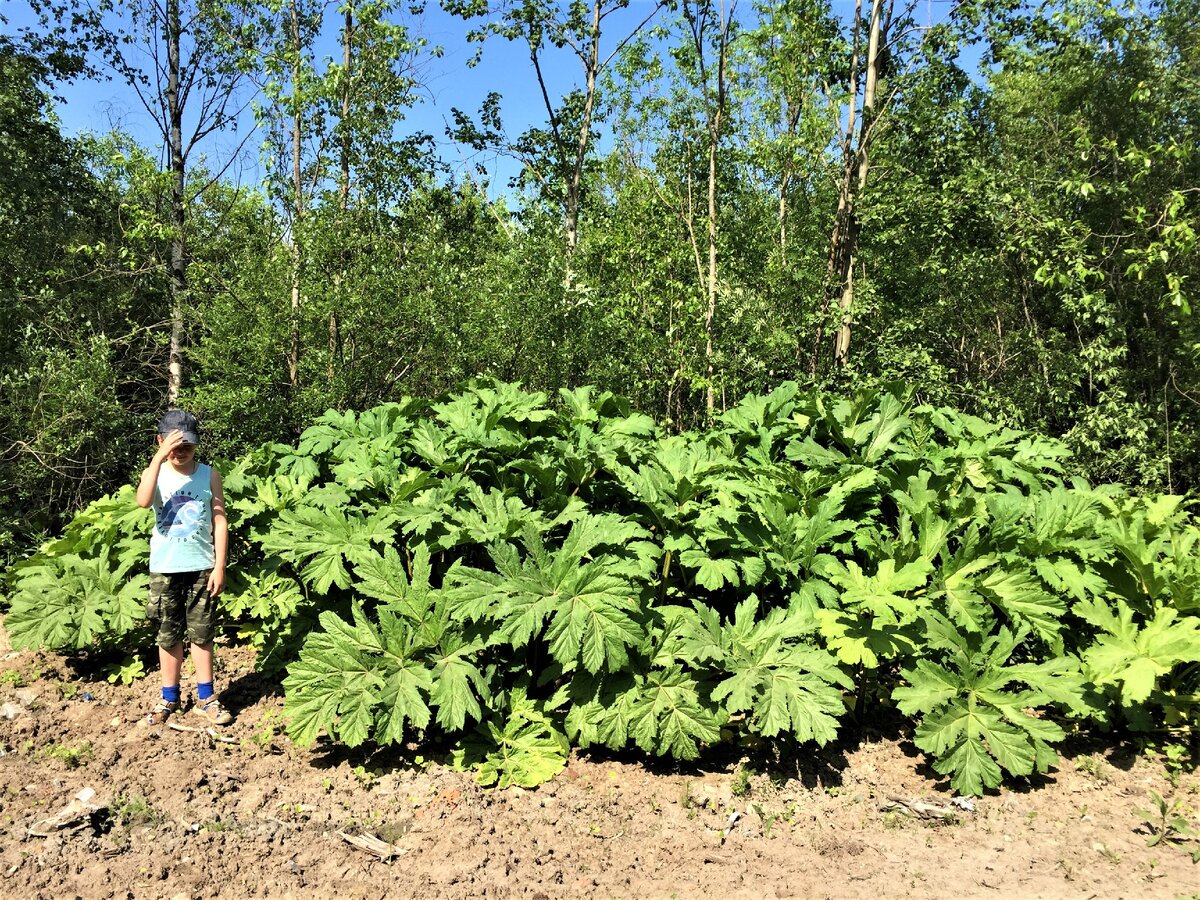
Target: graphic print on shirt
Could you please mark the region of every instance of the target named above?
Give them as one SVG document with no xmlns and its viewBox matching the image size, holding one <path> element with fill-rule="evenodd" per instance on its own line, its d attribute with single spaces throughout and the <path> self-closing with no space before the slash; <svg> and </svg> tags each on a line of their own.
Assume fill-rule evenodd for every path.
<svg viewBox="0 0 1200 900">
<path fill-rule="evenodd" d="M 185 540 L 195 535 L 200 528 L 205 514 L 205 501 L 184 489 L 174 494 L 163 505 L 157 518 L 156 527 L 160 534 L 173 540 Z"/>
</svg>

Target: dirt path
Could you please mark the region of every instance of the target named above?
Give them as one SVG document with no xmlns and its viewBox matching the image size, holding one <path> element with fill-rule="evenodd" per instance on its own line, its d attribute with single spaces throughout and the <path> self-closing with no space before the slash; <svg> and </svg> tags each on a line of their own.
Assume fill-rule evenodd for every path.
<svg viewBox="0 0 1200 900">
<path fill-rule="evenodd" d="M 888 796 L 950 802 L 926 775 L 920 756 L 896 741 L 881 741 L 787 765 L 790 771 L 744 778 L 735 758 L 684 772 L 584 754 L 573 759 L 563 776 L 535 791 L 485 791 L 466 775 L 439 766 L 394 768 L 375 758 L 295 748 L 279 736 L 282 700 L 274 684 L 253 674 L 249 650 L 222 650 L 224 699 L 239 712 L 224 744 L 201 732 L 155 731 L 127 723 L 153 700 L 153 678 L 131 687 L 114 686 L 56 656 L 6 653 L 0 660 L 0 896 L 17 898 L 104 897 L 450 898 L 671 897 L 690 898 L 859 897 L 1189 897 L 1200 893 L 1200 870 L 1178 846 L 1147 847 L 1136 810 L 1149 808 L 1148 789 L 1200 807 L 1200 775 L 1184 773 L 1173 786 L 1160 765 L 1134 758 L 1076 754 L 1036 788 L 986 797 L 947 821 L 926 821 L 884 809 Z M 28 828 L 60 810 L 86 786 L 102 809 L 78 830 L 29 837 Z M 397 857 L 388 863 L 349 843 L 337 833 L 373 835 L 395 845 Z"/>
</svg>

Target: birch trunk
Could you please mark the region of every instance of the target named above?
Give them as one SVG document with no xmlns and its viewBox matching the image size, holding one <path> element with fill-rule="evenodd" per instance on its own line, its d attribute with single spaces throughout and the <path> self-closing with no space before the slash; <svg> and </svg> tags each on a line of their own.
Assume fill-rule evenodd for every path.
<svg viewBox="0 0 1200 900">
<path fill-rule="evenodd" d="M 348 4 L 345 10 L 343 28 L 343 77 L 340 114 L 342 132 L 340 145 L 339 174 L 339 205 L 341 234 L 339 238 L 344 241 L 350 190 L 350 152 L 352 135 L 349 127 L 351 99 L 352 49 L 354 30 L 353 8 Z M 335 375 L 335 360 L 340 356 L 341 340 L 338 313 L 347 275 L 348 263 L 346 250 L 343 242 L 340 257 L 340 268 L 335 279 L 333 304 L 329 312 L 328 331 L 329 348 L 328 352 L 327 379 L 331 386 Z"/>
<path fill-rule="evenodd" d="M 570 280 L 570 261 L 578 245 L 578 225 L 582 172 L 590 140 L 590 130 L 594 107 L 597 77 L 600 69 L 601 0 L 593 0 L 592 23 L 589 48 L 585 68 L 585 93 L 583 117 L 576 143 L 576 152 L 565 200 L 564 219 L 568 268 L 567 279 Z"/>
<path fill-rule="evenodd" d="M 857 201 L 866 187 L 870 156 L 870 132 L 875 120 L 876 92 L 879 74 L 882 31 L 882 16 L 883 0 L 873 0 L 869 30 L 868 53 L 855 175 L 853 192 L 848 199 L 848 226 L 844 233 L 845 245 L 839 255 L 842 290 L 839 298 L 840 320 L 834 347 L 834 362 L 836 367 L 844 367 L 849 359 L 854 291 L 853 273 L 860 229 L 856 213 Z"/>
<path fill-rule="evenodd" d="M 701 79 L 702 88 L 705 92 L 705 113 L 708 142 L 707 239 L 707 271 L 704 285 L 707 302 L 705 313 L 706 411 L 711 420 L 715 412 L 716 385 L 715 360 L 715 326 L 718 303 L 719 260 L 718 247 L 719 229 L 717 217 L 718 211 L 718 195 L 717 166 L 727 100 L 727 70 L 729 50 L 729 32 L 736 6 L 735 0 L 727 8 L 721 0 L 715 79 L 715 98 L 708 97 L 709 78 L 705 58 L 705 20 L 708 10 L 697 14 L 691 21 Z"/>
<path fill-rule="evenodd" d="M 301 346 L 300 328 L 302 255 L 300 246 L 299 233 L 302 222 L 304 207 L 301 159 L 302 117 L 297 99 L 292 124 L 292 154 L 293 208 L 291 262 L 291 339 L 288 359 L 289 381 L 292 388 L 298 387 Z M 292 71 L 293 91 L 300 92 L 302 45 L 301 47 L 299 12 L 295 0 L 290 0 L 289 6 L 293 57 Z"/>
<path fill-rule="evenodd" d="M 184 311 L 187 284 L 185 236 L 186 210 L 184 197 L 185 185 L 185 163 L 182 128 L 182 105 L 180 97 L 181 59 L 181 21 L 179 0 L 168 0 L 165 25 L 168 63 L 166 96 L 169 125 L 169 146 L 172 190 L 171 211 L 172 236 L 170 241 L 168 290 L 170 303 L 171 329 L 169 350 L 167 403 L 170 408 L 178 405 L 183 375 Z"/>
</svg>

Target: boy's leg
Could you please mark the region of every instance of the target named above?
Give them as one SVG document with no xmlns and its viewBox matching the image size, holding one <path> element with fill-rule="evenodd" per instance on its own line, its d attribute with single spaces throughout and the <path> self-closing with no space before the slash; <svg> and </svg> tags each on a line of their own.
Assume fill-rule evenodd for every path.
<svg viewBox="0 0 1200 900">
<path fill-rule="evenodd" d="M 207 588 L 209 569 L 196 574 L 195 580 L 191 587 L 187 610 L 187 629 L 191 647 L 192 658 L 196 669 L 197 693 L 197 703 L 193 710 L 215 724 L 228 724 L 233 718 L 213 695 L 213 648 L 214 644 L 216 604 Z"/>
<path fill-rule="evenodd" d="M 147 718 L 149 724 L 160 725 L 178 708 L 180 696 L 179 685 L 184 649 L 184 610 L 171 575 L 152 574 L 146 615 L 157 628 L 156 640 L 159 650 L 162 697 Z"/>
<path fill-rule="evenodd" d="M 198 684 L 211 684 L 213 680 L 213 642 L 203 644 L 192 643 L 190 649 L 192 658 L 196 671 L 196 680 Z M 180 651 L 182 656 L 182 645 Z"/>
<path fill-rule="evenodd" d="M 179 687 L 180 681 L 180 676 L 184 654 L 184 644 L 180 642 L 169 648 L 159 647 L 159 654 L 161 674 L 161 683 L 163 688 Z"/>
<path fill-rule="evenodd" d="M 203 716 L 212 723 L 222 725 L 232 721 L 232 715 L 222 706 L 213 693 L 213 642 L 203 644 L 191 643 L 192 658 L 196 669 L 197 689 L 197 702 L 193 711 Z"/>
</svg>

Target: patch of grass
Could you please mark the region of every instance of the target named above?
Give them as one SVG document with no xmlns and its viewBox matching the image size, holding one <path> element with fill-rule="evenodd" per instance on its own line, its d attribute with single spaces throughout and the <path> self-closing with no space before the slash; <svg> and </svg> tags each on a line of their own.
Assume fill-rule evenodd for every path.
<svg viewBox="0 0 1200 900">
<path fill-rule="evenodd" d="M 257 727 L 247 738 L 249 742 L 264 750 L 271 750 L 274 746 L 276 737 L 283 733 L 285 726 L 282 713 L 279 709 L 273 709 L 266 712 L 260 720 Z"/>
<path fill-rule="evenodd" d="M 751 805 L 751 809 L 758 815 L 761 821 L 763 836 L 769 838 L 772 830 L 779 817 L 778 813 L 764 811 L 764 809 L 756 803 Z"/>
<path fill-rule="evenodd" d="M 1077 758 L 1075 764 L 1077 770 L 1090 777 L 1102 784 L 1107 784 L 1112 778 L 1112 766 L 1102 758 L 1094 755 Z"/>
<path fill-rule="evenodd" d="M 74 700 L 79 693 L 79 685 L 73 682 L 55 681 L 53 685 L 62 700 Z"/>
<path fill-rule="evenodd" d="M 90 742 L 85 741 L 75 746 L 63 744 L 50 744 L 38 751 L 39 758 L 60 760 L 69 770 L 91 761 L 94 755 L 93 748 Z"/>
<path fill-rule="evenodd" d="M 690 810 L 694 809 L 694 798 L 692 792 L 692 784 L 691 780 L 685 779 L 680 789 L 680 793 L 678 801 L 680 806 L 685 809 Z"/>
<path fill-rule="evenodd" d="M 743 798 L 748 797 L 751 792 L 751 779 L 754 774 L 753 770 L 746 766 L 742 766 L 738 770 L 730 787 L 731 793 L 734 797 Z"/>
<path fill-rule="evenodd" d="M 1105 845 L 1101 844 L 1097 849 L 1100 854 L 1114 866 L 1119 866 L 1121 862 L 1121 856 L 1115 851 Z"/>
<path fill-rule="evenodd" d="M 15 688 L 25 687 L 27 683 L 24 674 L 19 670 L 13 669 L 3 672 L 0 676 L 0 684 L 11 686 Z"/>
<path fill-rule="evenodd" d="M 163 815 L 153 808 L 145 798 L 138 795 L 118 795 L 114 800 L 112 807 L 114 817 L 118 824 L 126 828 L 131 828 L 141 826 L 158 826 L 163 820 Z"/>
</svg>

